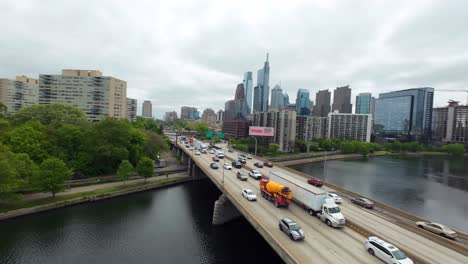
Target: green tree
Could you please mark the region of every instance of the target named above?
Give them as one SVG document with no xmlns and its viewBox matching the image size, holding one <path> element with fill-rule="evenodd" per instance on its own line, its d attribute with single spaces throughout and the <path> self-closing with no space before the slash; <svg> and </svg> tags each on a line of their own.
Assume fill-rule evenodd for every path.
<svg viewBox="0 0 468 264">
<path fill-rule="evenodd" d="M 146 183 L 146 179 L 153 176 L 154 174 L 154 162 L 153 160 L 146 157 L 143 157 L 138 163 L 136 170 L 140 176 L 144 177 Z"/>
<path fill-rule="evenodd" d="M 12 198 L 16 196 L 15 194 L 18 189 L 21 185 L 21 179 L 19 174 L 17 170 L 16 163 L 15 155 L 6 147 L 1 144 L 0 145 L 0 201 Z"/>
<path fill-rule="evenodd" d="M 453 155 L 462 155 L 465 151 L 463 144 L 446 144 L 448 145 L 444 145 L 442 149 L 446 152 Z"/>
<path fill-rule="evenodd" d="M 279 146 L 279 145 L 274 143 L 270 143 L 268 146 L 268 150 L 272 155 L 276 155 L 278 154 Z"/>
<path fill-rule="evenodd" d="M 120 180 L 124 181 L 124 185 L 128 179 L 132 176 L 134 172 L 134 168 L 128 160 L 122 160 L 122 161 L 119 166 L 117 172 L 117 174 Z"/>
<path fill-rule="evenodd" d="M 355 144 L 354 144 L 351 142 L 342 141 L 340 147 L 342 152 L 346 154 L 347 153 L 355 153 L 356 151 L 356 149 Z"/>
<path fill-rule="evenodd" d="M 6 117 L 7 112 L 7 108 L 4 104 L 0 102 L 0 118 L 2 118 Z"/>
<path fill-rule="evenodd" d="M 50 192 L 54 198 L 55 194 L 61 191 L 65 190 L 65 181 L 70 180 L 72 176 L 72 170 L 68 169 L 66 165 L 62 160 L 52 157 L 43 161 L 40 166 L 37 175 L 33 179 L 33 184 L 41 191 L 46 192 Z"/>
<path fill-rule="evenodd" d="M 27 153 L 32 160 L 38 163 L 40 163 L 44 160 L 49 157 L 49 155 L 46 150 L 48 149 L 48 144 L 45 132 L 37 128 L 43 126 L 36 122 L 29 122 L 17 127 L 6 133 L 3 141 L 6 145 L 10 146 L 11 150 L 16 153 Z"/>
<path fill-rule="evenodd" d="M 16 125 L 25 123 L 29 121 L 37 121 L 45 125 L 59 126 L 65 123 L 70 124 L 82 124 L 86 123 L 86 117 L 83 112 L 76 107 L 72 106 L 68 106 L 59 104 L 51 104 L 47 105 L 33 105 L 21 108 L 16 114 L 12 116 L 12 122 Z"/>
</svg>

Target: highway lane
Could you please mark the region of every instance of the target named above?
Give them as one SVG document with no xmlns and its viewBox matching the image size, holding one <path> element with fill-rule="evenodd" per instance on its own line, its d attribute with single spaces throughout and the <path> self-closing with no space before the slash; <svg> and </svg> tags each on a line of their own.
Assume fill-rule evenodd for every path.
<svg viewBox="0 0 468 264">
<path fill-rule="evenodd" d="M 380 263 L 378 259 L 369 255 L 365 250 L 363 242 L 366 238 L 352 230 L 348 232 L 328 227 L 316 218 L 309 215 L 302 209 L 293 204 L 289 209 L 283 208 L 277 208 L 270 202 L 261 197 L 258 185 L 260 182 L 251 178 L 244 182 L 237 179 L 236 176 L 237 169 L 225 170 L 225 187 L 227 192 L 231 193 L 233 197 L 247 209 L 254 213 L 279 242 L 290 252 L 293 252 L 294 256 L 301 261 L 322 263 L 326 262 L 331 263 Z M 306 234 L 306 240 L 298 242 L 292 241 L 283 233 L 278 229 L 278 220 L 283 217 L 290 217 L 300 224 Z M 258 202 L 250 202 L 241 196 L 241 188 L 248 188 L 254 190 L 258 197 Z M 199 156 L 195 155 L 193 159 L 203 164 L 208 168 L 213 155 L 207 154 L 202 154 Z M 222 162 L 228 160 L 221 160 L 219 164 L 221 168 L 218 171 L 212 170 L 216 180 L 222 181 Z"/>
<path fill-rule="evenodd" d="M 341 206 L 343 213 L 345 217 L 357 223 L 362 223 L 367 228 L 382 238 L 396 245 L 409 250 L 414 254 L 423 259 L 431 263 L 468 263 L 468 257 L 415 233 L 401 227 L 391 222 L 360 207 L 358 207 L 345 200 Z M 267 168 L 265 167 L 261 169 L 258 169 L 262 174 L 267 175 L 270 170 L 274 171 L 275 170 L 282 171 L 291 175 L 291 173 L 279 167 Z M 231 153 L 228 152 L 224 154 L 233 159 L 237 159 L 237 152 Z M 259 160 L 253 159 L 247 161 L 247 164 L 252 167 L 254 162 L 262 162 Z M 292 175 L 302 180 L 306 183 L 306 179 L 299 175 Z"/>
</svg>

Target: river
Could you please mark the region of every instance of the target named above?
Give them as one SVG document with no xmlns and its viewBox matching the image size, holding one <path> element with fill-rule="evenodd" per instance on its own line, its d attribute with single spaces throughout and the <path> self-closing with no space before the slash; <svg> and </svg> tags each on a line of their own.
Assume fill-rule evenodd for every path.
<svg viewBox="0 0 468 264">
<path fill-rule="evenodd" d="M 336 160 L 326 161 L 326 176 L 324 172 L 324 162 L 313 163 L 291 166 L 292 168 L 325 180 L 355 192 L 435 222 L 439 222 L 453 228 L 468 232 L 468 157 L 426 156 L 421 157 L 407 156 L 402 157 L 396 156 L 386 156 L 364 159 Z"/>
<path fill-rule="evenodd" d="M 243 218 L 219 227 L 211 226 L 213 206 L 220 193 L 209 180 L 205 180 L 93 203 L 84 204 L 0 222 L 0 263 L 88 263 L 209 263 L 283 263 L 278 255 L 247 221 Z"/>
</svg>

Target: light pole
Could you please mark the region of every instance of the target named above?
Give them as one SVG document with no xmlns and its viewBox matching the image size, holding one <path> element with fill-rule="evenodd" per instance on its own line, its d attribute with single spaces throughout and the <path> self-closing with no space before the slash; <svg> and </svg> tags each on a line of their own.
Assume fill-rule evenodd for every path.
<svg viewBox="0 0 468 264">
<path fill-rule="evenodd" d="M 255 137 L 251 136 L 250 137 L 255 139 L 255 152 L 254 154 L 256 157 L 257 153 L 257 139 Z"/>
</svg>

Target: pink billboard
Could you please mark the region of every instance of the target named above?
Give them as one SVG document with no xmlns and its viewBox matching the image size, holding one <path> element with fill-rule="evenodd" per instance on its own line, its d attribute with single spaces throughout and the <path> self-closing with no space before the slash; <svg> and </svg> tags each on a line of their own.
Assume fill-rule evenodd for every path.
<svg viewBox="0 0 468 264">
<path fill-rule="evenodd" d="M 249 135 L 252 136 L 268 136 L 273 137 L 274 135 L 274 128 L 270 127 L 258 127 L 250 126 L 249 129 Z"/>
</svg>

